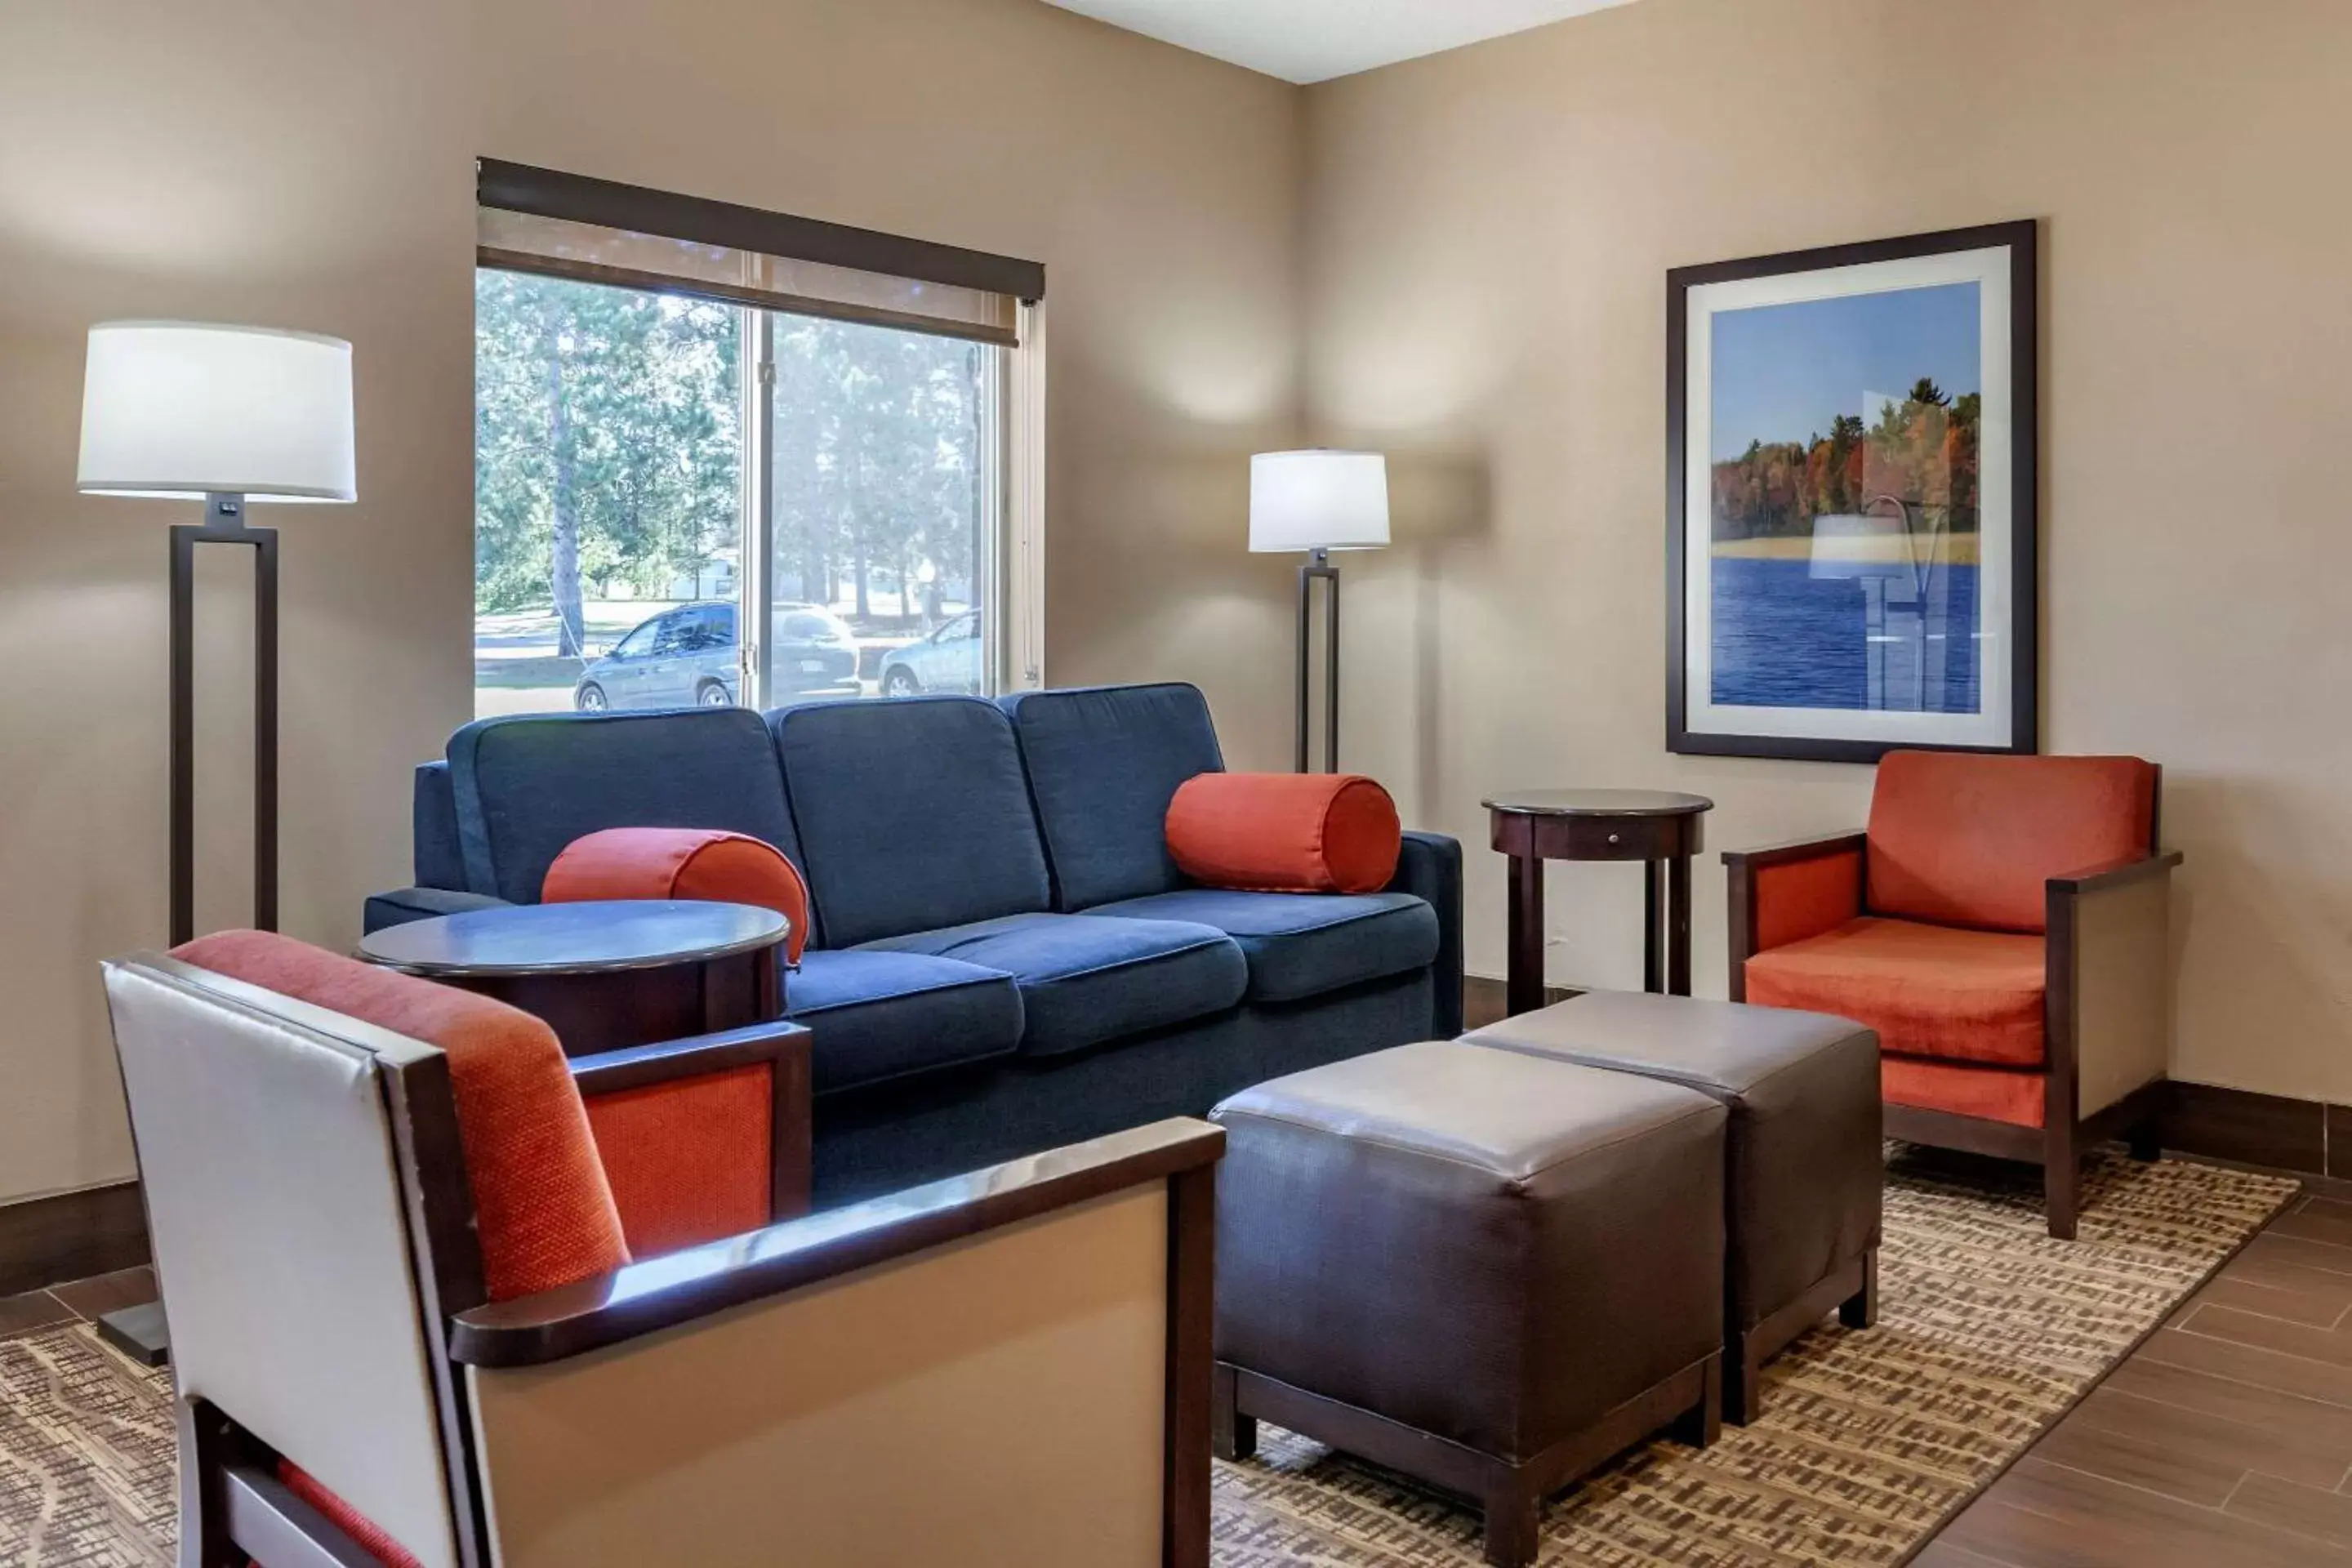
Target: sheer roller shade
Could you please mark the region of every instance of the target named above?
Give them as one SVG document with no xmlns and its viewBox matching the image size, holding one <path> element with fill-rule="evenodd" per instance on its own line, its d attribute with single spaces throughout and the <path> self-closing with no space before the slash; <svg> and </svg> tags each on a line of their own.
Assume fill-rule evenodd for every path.
<svg viewBox="0 0 2352 1568">
<path fill-rule="evenodd" d="M 1044 268 L 1038 264 L 761 210 L 484 159 L 478 163 L 478 263 L 482 266 L 704 298 L 791 313 L 861 322 L 1017 347 L 1021 303 L 1043 298 Z"/>
</svg>

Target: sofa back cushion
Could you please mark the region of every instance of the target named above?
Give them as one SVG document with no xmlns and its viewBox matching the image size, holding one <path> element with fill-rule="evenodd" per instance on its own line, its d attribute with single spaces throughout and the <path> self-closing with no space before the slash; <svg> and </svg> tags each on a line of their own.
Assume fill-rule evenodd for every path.
<svg viewBox="0 0 2352 1568">
<path fill-rule="evenodd" d="M 640 826 L 715 828 L 750 835 L 802 859 L 775 753 L 760 714 L 741 709 L 699 709 L 674 712 L 522 716 L 479 721 L 458 731 L 448 744 L 448 760 L 467 889 L 519 902 L 538 902 L 546 871 L 568 844 L 604 828 Z"/>
<path fill-rule="evenodd" d="M 819 911 L 823 945 L 838 948 L 891 936 L 1047 909 L 1050 895 L 1046 862 L 1010 721 L 994 704 L 975 698 L 940 696 L 813 703 L 780 710 L 768 717 L 805 851 L 800 860 Z"/>
<path fill-rule="evenodd" d="M 2021 756 L 1898 751 L 1888 752 L 1879 764 L 1868 828 L 1866 900 L 1872 913 L 1944 924 L 2039 933 L 2045 927 L 2047 879 L 2152 850 L 2158 770 L 2147 762 L 2126 756 Z"/>
<path fill-rule="evenodd" d="M 1001 700 L 1018 734 L 1055 879 L 1056 907 L 1066 911 L 1173 890 L 1190 885 L 1170 853 L 1163 825 L 1177 787 L 1198 773 L 1222 770 L 1223 760 L 1205 700 L 1197 688 L 1183 682 L 1022 692 Z"/>
</svg>

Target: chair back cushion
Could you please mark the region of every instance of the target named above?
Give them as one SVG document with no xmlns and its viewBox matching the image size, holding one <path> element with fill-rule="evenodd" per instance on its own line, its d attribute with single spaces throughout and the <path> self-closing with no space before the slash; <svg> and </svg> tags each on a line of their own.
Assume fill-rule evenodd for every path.
<svg viewBox="0 0 2352 1568">
<path fill-rule="evenodd" d="M 1181 889 L 1188 884 L 1169 850 L 1163 826 L 1171 801 L 1184 781 L 1224 766 L 1205 700 L 1197 688 L 1181 682 L 1021 692 L 1000 700 L 1015 728 L 1053 870 L 1057 909 L 1066 912 Z"/>
<path fill-rule="evenodd" d="M 2127 756 L 2020 756 L 1897 751 L 1887 753 L 1879 765 L 1868 827 L 1866 900 L 1873 914 L 2023 933 L 2044 931 L 2047 879 L 2151 851 L 2158 770 L 2146 761 Z"/>
<path fill-rule="evenodd" d="M 549 868 L 540 893 L 542 903 L 614 900 L 686 900 L 748 904 L 775 910 L 790 921 L 786 962 L 797 964 L 807 939 L 808 893 L 800 872 L 777 847 L 750 836 L 714 829 L 619 827 L 591 833 L 567 846 Z"/>
<path fill-rule="evenodd" d="M 1392 799 L 1374 780 L 1358 775 L 1219 773 L 1200 774 L 1179 787 L 1167 811 L 1165 832 L 1171 854 L 1187 876 L 1208 887 L 1266 892 L 1361 894 L 1381 890 L 1393 877 L 1401 847 L 1401 825 Z"/>
<path fill-rule="evenodd" d="M 598 1160 L 587 1118 L 558 1040 L 541 1019 L 490 998 L 349 959 L 271 932 L 229 931 L 197 939 L 173 951 L 184 962 L 437 1047 L 446 1056 L 467 1172 L 475 1204 L 486 1288 L 492 1301 L 527 1295 L 619 1268 L 629 1260 L 619 1216 Z"/>
<path fill-rule="evenodd" d="M 1050 892 L 1045 853 L 1009 719 L 991 701 L 955 695 L 821 702 L 779 710 L 769 717 L 804 850 L 801 859 L 817 906 L 824 945 L 840 948 L 901 934 L 1047 909 Z"/>
<path fill-rule="evenodd" d="M 657 826 L 724 829 L 763 840 L 799 861 L 799 847 L 773 749 L 760 714 L 742 709 L 701 709 L 670 712 L 520 716 L 479 721 L 456 732 L 446 750 L 467 890 L 523 903 L 538 900 L 548 868 L 567 846 L 586 834 L 611 827 Z"/>
</svg>

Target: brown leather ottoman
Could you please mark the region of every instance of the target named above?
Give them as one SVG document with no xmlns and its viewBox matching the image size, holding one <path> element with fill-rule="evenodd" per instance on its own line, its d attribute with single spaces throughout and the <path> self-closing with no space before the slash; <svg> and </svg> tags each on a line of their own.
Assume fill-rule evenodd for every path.
<svg viewBox="0 0 2352 1568">
<path fill-rule="evenodd" d="M 1229 1136 L 1218 1185 L 1214 1448 L 1225 1458 L 1250 1454 L 1259 1416 L 1484 1503 L 1488 1562 L 1521 1565 L 1535 1556 L 1543 1497 L 1662 1426 L 1703 1447 L 1719 1429 L 1724 1109 L 1715 1099 L 1675 1085 L 1450 1041 L 1392 1048 L 1274 1080 L 1233 1096 L 1213 1113 Z"/>
<path fill-rule="evenodd" d="M 1465 1035 L 1470 1043 L 1673 1082 L 1713 1096 L 1727 1108 L 1725 1415 L 1743 1425 L 1759 1413 L 1760 1365 L 1834 1308 L 1852 1328 L 1874 1322 L 1883 1171 L 1878 1043 L 1874 1032 L 1853 1021 L 1818 1014 L 1651 994 L 1594 992 Z"/>
</svg>

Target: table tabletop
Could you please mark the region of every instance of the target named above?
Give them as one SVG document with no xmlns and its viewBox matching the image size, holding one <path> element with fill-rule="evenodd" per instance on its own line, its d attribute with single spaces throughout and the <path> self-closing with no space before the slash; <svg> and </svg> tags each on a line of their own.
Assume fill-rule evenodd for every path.
<svg viewBox="0 0 2352 1568">
<path fill-rule="evenodd" d="M 419 975 L 480 977 L 509 975 L 599 973 L 706 962 L 781 944 L 789 934 L 789 920 L 775 910 L 754 906 L 697 900 L 594 900 L 473 910 L 397 925 L 368 934 L 359 944 L 359 957 Z"/>
<path fill-rule="evenodd" d="M 1696 814 L 1712 810 L 1715 803 L 1707 797 L 1683 793 L 1633 789 L 1556 789 L 1510 792 L 1487 798 L 1482 804 L 1490 810 L 1518 815 L 1573 816 L 1666 816 Z"/>
</svg>

